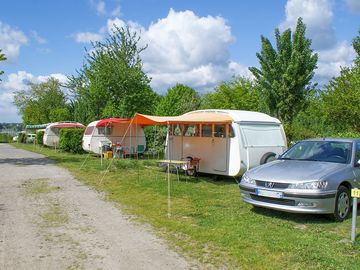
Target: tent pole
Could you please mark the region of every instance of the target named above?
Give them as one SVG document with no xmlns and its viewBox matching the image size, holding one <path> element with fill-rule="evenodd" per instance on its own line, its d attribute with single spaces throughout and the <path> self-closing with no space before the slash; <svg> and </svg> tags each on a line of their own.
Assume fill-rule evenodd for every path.
<svg viewBox="0 0 360 270">
<path fill-rule="evenodd" d="M 171 158 L 170 145 L 169 128 L 169 122 L 167 123 L 168 127 L 167 129 L 168 145 L 168 152 L 169 162 L 167 170 L 168 178 L 168 211 L 167 215 L 169 219 L 171 216 L 171 203 L 170 186 L 170 170 Z"/>
</svg>

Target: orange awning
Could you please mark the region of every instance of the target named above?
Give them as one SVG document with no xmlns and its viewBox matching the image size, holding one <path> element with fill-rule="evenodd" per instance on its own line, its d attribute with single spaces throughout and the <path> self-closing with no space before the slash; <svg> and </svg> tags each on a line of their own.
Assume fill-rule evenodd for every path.
<svg viewBox="0 0 360 270">
<path fill-rule="evenodd" d="M 227 114 L 223 113 L 211 112 L 196 112 L 194 113 L 190 113 L 178 116 L 155 116 L 147 115 L 136 113 L 132 121 L 133 124 L 148 125 L 155 125 L 176 124 L 184 124 L 207 123 L 229 123 L 233 121 L 232 117 Z"/>
</svg>

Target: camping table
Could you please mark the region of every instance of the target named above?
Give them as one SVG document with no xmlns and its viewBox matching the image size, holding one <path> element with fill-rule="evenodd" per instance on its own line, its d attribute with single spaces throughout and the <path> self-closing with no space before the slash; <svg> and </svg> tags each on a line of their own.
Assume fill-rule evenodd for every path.
<svg viewBox="0 0 360 270">
<path fill-rule="evenodd" d="M 173 166 L 176 170 L 177 176 L 178 182 L 179 180 L 179 169 L 180 169 L 182 165 L 186 165 L 188 162 L 189 161 L 180 160 L 158 160 L 157 162 L 161 164 L 167 164 L 169 166 Z"/>
</svg>

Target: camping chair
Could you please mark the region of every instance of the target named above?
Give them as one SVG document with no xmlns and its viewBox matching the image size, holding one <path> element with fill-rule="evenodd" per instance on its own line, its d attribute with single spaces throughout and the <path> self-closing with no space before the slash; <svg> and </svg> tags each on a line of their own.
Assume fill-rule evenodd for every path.
<svg viewBox="0 0 360 270">
<path fill-rule="evenodd" d="M 144 154 L 145 150 L 145 146 L 143 145 L 137 145 L 137 148 L 136 153 L 137 157 L 140 155 Z"/>
</svg>

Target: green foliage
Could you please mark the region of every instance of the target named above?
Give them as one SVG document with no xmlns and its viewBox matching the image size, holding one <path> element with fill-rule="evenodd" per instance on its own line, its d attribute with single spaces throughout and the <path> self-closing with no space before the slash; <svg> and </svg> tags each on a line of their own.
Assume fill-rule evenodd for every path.
<svg viewBox="0 0 360 270">
<path fill-rule="evenodd" d="M 201 108 L 206 109 L 225 109 L 244 110 L 257 111 L 261 110 L 261 103 L 253 82 L 249 79 L 241 77 L 239 77 L 229 82 L 224 82 L 217 86 L 214 92 L 207 93 L 203 97 Z"/>
<path fill-rule="evenodd" d="M 65 128 L 60 130 L 59 143 L 59 148 L 67 152 L 74 153 L 80 153 L 84 152 L 81 145 L 83 136 L 84 130 L 83 128 Z"/>
<path fill-rule="evenodd" d="M 325 108 L 325 115 L 327 122 L 333 126 L 338 131 L 351 131 L 360 132 L 360 123 L 359 119 L 360 113 L 360 62 L 353 67 L 342 68 L 340 76 L 332 79 L 326 87 L 326 92 L 322 95 L 323 105 Z"/>
<path fill-rule="evenodd" d="M 43 141 L 44 131 L 37 131 L 36 134 L 36 144 L 41 145 L 43 144 Z"/>
<path fill-rule="evenodd" d="M 18 136 L 18 138 L 17 142 L 21 143 L 25 143 L 26 141 L 26 133 L 21 132 Z"/>
<path fill-rule="evenodd" d="M 12 136 L 10 134 L 6 133 L 0 133 L 0 143 L 8 143 L 12 142 Z"/>
<path fill-rule="evenodd" d="M 139 47 L 138 43 L 140 39 L 136 33 L 131 31 L 127 28 L 116 28 L 104 42 L 97 42 L 93 44 L 93 48 L 87 54 L 85 58 L 86 63 L 78 73 L 77 76 L 70 76 L 68 86 L 71 89 L 75 96 L 72 106 L 74 114 L 75 120 L 82 122 L 87 122 L 106 117 L 131 117 L 137 112 L 149 114 L 153 112 L 157 100 L 157 96 L 149 86 L 150 80 L 142 70 L 142 63 L 140 57 L 140 53 L 147 47 Z"/>
<path fill-rule="evenodd" d="M 180 84 L 176 84 L 175 86 L 169 89 L 164 97 L 162 97 L 156 107 L 155 114 L 162 116 L 174 116 L 183 114 L 190 111 L 197 110 L 200 105 L 201 99 L 199 95 L 195 90 L 188 86 Z"/>
<path fill-rule="evenodd" d="M 261 95 L 264 99 L 270 113 L 286 123 L 291 123 L 296 114 L 304 108 L 307 104 L 307 98 L 313 87 L 310 82 L 314 75 L 314 71 L 318 59 L 317 54 L 313 54 L 313 50 L 310 48 L 311 44 L 311 40 L 305 37 L 306 26 L 299 17 L 295 31 L 291 36 L 291 30 L 289 29 L 280 34 L 279 28 L 275 30 L 276 48 L 273 47 L 269 40 L 261 35 L 262 48 L 260 53 L 256 53 L 260 64 L 260 69 L 253 67 L 249 68 L 255 77 L 261 91 Z"/>
<path fill-rule="evenodd" d="M 45 82 L 37 84 L 33 83 L 29 83 L 30 89 L 28 90 L 20 90 L 15 92 L 14 99 L 14 103 L 17 107 L 22 115 L 24 124 L 39 124 L 60 121 L 71 120 L 66 97 L 60 88 L 60 84 L 58 80 L 51 78 Z"/>
</svg>

